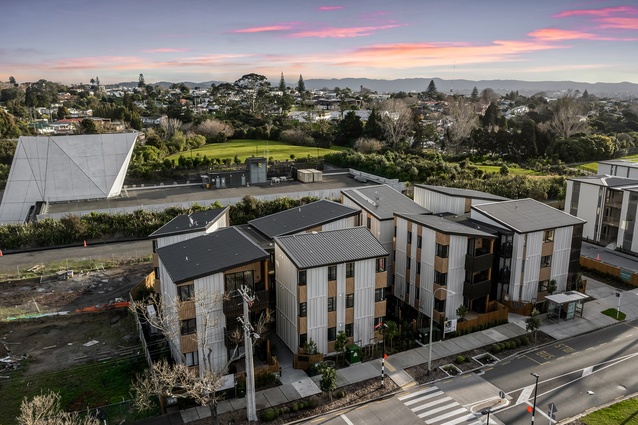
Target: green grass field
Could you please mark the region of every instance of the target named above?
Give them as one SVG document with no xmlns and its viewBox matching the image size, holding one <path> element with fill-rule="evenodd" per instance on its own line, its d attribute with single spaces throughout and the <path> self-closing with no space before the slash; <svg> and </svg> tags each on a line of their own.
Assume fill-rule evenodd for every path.
<svg viewBox="0 0 638 425">
<path fill-rule="evenodd" d="M 595 173 L 597 173 L 598 169 L 598 162 L 592 162 L 588 163 L 577 166 L 577 168 L 581 169 Z M 618 159 L 620 159 L 632 162 L 638 162 L 638 155 L 632 155 L 624 157 Z"/>
<path fill-rule="evenodd" d="M 256 140 L 234 140 L 224 143 L 208 144 L 200 148 L 192 150 L 192 156 L 200 155 L 200 157 L 217 158 L 221 159 L 228 158 L 233 159 L 236 154 L 243 163 L 246 158 L 253 157 L 272 157 L 276 160 L 283 160 L 290 159 L 291 154 L 298 158 L 323 156 L 330 153 L 346 150 L 346 147 L 334 146 L 329 149 L 291 145 L 276 141 Z M 191 154 L 191 151 L 186 151 L 167 157 L 172 160 L 177 160 L 181 154 L 188 158 Z"/>
<path fill-rule="evenodd" d="M 638 424 L 638 399 L 633 398 L 612 405 L 608 407 L 591 413 L 581 418 L 581 422 L 586 425 L 623 425 Z"/>
<path fill-rule="evenodd" d="M 515 167 L 509 167 L 509 174 L 522 175 L 543 175 L 540 173 L 532 170 Z M 493 165 L 489 165 L 473 164 L 478 168 L 482 170 L 487 173 L 500 173 L 501 166 Z"/>
</svg>

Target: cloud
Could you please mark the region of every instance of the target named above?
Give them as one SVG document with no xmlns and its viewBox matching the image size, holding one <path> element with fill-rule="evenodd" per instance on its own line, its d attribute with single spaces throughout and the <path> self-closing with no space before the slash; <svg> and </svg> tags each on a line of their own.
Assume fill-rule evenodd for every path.
<svg viewBox="0 0 638 425">
<path fill-rule="evenodd" d="M 577 16 L 592 16 L 605 17 L 617 14 L 638 13 L 638 8 L 634 7 L 626 6 L 621 6 L 617 7 L 613 7 L 596 9 L 581 9 L 569 10 L 558 13 L 551 17 L 558 18 L 563 18 Z"/>
<path fill-rule="evenodd" d="M 170 53 L 185 52 L 190 51 L 190 49 L 184 48 L 157 48 L 155 49 L 141 50 L 141 52 L 148 53 Z"/>
<path fill-rule="evenodd" d="M 623 38 L 602 36 L 594 33 L 580 31 L 566 30 L 551 28 L 544 28 L 542 29 L 536 30 L 529 33 L 527 35 L 535 39 L 546 41 L 580 40 L 593 40 L 616 41 L 635 41 L 635 38 Z"/>
<path fill-rule="evenodd" d="M 342 6 L 321 6 L 317 8 L 317 10 L 322 11 L 330 11 L 344 9 L 344 7 Z"/>
<path fill-rule="evenodd" d="M 599 24 L 599 28 L 608 29 L 621 29 L 638 30 L 638 18 L 632 18 L 610 17 L 605 18 L 596 20 Z"/>
<path fill-rule="evenodd" d="M 375 32 L 398 27 L 404 26 L 400 24 L 391 24 L 387 25 L 375 26 L 351 27 L 342 28 L 334 27 L 326 27 L 315 30 L 310 30 L 292 33 L 287 36 L 290 38 L 349 38 L 367 36 L 371 35 Z"/>
<path fill-rule="evenodd" d="M 284 24 L 280 25 L 276 25 L 257 27 L 248 28 L 236 30 L 228 31 L 231 33 L 253 33 L 270 32 L 285 31 L 290 30 L 294 28 L 294 26 L 290 24 Z"/>
</svg>

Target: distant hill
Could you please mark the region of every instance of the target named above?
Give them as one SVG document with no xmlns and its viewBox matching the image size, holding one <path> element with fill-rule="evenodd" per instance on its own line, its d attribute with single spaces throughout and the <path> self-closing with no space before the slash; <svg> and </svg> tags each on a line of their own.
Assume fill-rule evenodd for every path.
<svg viewBox="0 0 638 425">
<path fill-rule="evenodd" d="M 458 80 L 446 80 L 438 78 L 418 78 L 389 80 L 361 78 L 345 78 L 341 79 L 312 79 L 304 80 L 307 89 L 336 88 L 349 88 L 354 91 L 359 91 L 361 87 L 380 93 L 405 92 L 420 92 L 425 91 L 430 81 L 433 80 L 439 92 L 469 95 L 475 86 L 480 91 L 486 88 L 491 88 L 497 93 L 503 95 L 512 91 L 518 91 L 521 95 L 530 96 L 537 93 L 544 92 L 549 96 L 559 96 L 569 90 L 582 92 L 586 90 L 591 94 L 601 97 L 628 98 L 638 97 L 638 84 L 628 82 L 614 83 L 589 83 L 570 81 L 542 81 L 534 82 L 518 80 L 481 80 L 475 81 L 462 79 Z M 186 81 L 185 85 L 192 89 L 196 87 L 209 88 L 213 83 L 220 85 L 221 81 L 190 82 Z M 119 86 L 136 87 L 139 82 L 133 81 L 109 85 L 105 87 L 110 88 Z M 169 88 L 174 83 L 162 81 L 148 84 Z M 270 81 L 274 86 L 279 81 Z M 289 84 L 290 88 L 295 85 Z"/>
</svg>

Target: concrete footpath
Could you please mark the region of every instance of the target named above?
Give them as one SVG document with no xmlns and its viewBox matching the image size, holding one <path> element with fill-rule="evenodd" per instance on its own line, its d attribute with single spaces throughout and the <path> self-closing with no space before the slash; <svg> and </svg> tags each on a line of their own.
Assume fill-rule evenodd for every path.
<svg viewBox="0 0 638 425">
<path fill-rule="evenodd" d="M 614 319 L 602 314 L 603 310 L 618 307 L 617 289 L 588 278 L 587 293 L 592 299 L 584 304 L 583 318 L 578 317 L 572 320 L 556 322 L 543 317 L 540 330 L 557 340 L 561 340 L 600 329 L 619 322 Z M 267 408 L 298 400 L 311 395 L 320 393 L 319 384 L 321 376 L 308 377 L 306 373 L 292 368 L 292 354 L 282 342 L 277 342 L 278 348 L 277 354 L 282 367 L 281 386 L 256 392 L 256 403 L 258 411 Z M 509 323 L 485 330 L 433 343 L 432 348 L 432 361 L 490 345 L 502 341 L 528 334 L 525 323 L 526 317 L 510 314 Z M 428 347 L 424 346 L 395 354 L 389 356 L 385 363 L 387 378 L 391 379 L 400 387 L 405 389 L 418 385 L 404 369 L 428 362 Z M 337 386 L 342 387 L 369 379 L 381 377 L 381 360 L 377 359 L 337 370 Z M 153 425 L 186 423 L 211 416 L 207 408 L 191 408 L 172 415 L 172 421 L 167 416 L 142 422 Z M 630 291 L 621 291 L 621 311 L 626 314 L 627 321 L 638 317 L 638 288 Z M 245 399 L 222 400 L 218 405 L 218 414 L 245 408 Z"/>
</svg>

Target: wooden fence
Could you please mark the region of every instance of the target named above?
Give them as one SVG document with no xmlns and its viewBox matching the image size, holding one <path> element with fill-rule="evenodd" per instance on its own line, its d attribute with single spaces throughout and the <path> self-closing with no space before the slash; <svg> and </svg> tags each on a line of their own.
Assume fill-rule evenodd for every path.
<svg viewBox="0 0 638 425">
<path fill-rule="evenodd" d="M 464 331 L 470 328 L 476 328 L 480 326 L 486 326 L 490 324 L 500 323 L 508 320 L 508 307 L 496 301 L 490 301 L 488 305 L 488 312 L 481 314 L 477 317 L 472 319 L 465 319 L 461 322 L 457 322 L 457 331 Z"/>
<path fill-rule="evenodd" d="M 633 286 L 638 287 L 638 274 L 632 271 L 611 265 L 592 258 L 581 256 L 580 259 L 580 265 L 585 268 L 598 271 L 598 272 L 610 275 L 620 280 Z"/>
<path fill-rule="evenodd" d="M 293 368 L 298 369 L 304 370 L 308 370 L 311 366 L 319 362 L 322 362 L 324 358 L 323 354 L 320 353 L 318 354 L 311 355 L 307 354 L 294 354 L 293 364 Z"/>
</svg>

